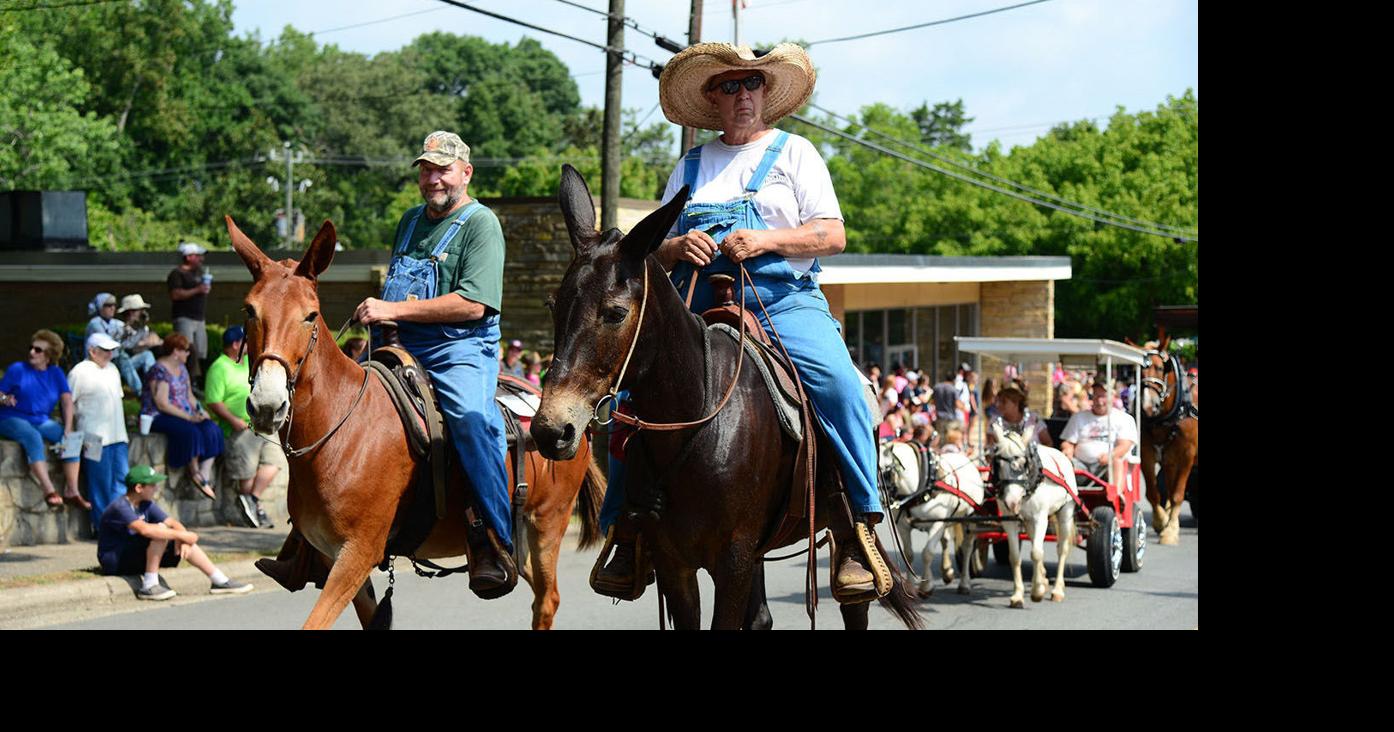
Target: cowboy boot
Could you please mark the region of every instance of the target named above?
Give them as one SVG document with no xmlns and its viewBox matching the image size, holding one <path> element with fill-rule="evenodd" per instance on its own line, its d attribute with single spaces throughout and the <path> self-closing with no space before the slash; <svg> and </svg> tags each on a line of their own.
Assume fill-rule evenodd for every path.
<svg viewBox="0 0 1394 732">
<path fill-rule="evenodd" d="M 875 516 L 864 514 L 854 519 L 843 494 L 838 494 L 833 500 L 829 525 L 833 535 L 833 564 L 832 593 L 835 600 L 844 604 L 856 604 L 868 602 L 884 597 L 891 589 L 892 580 L 889 568 L 876 545 L 872 528 L 875 522 Z"/>
<path fill-rule="evenodd" d="M 613 598 L 632 601 L 642 596 L 647 586 L 655 581 L 656 576 L 641 545 L 642 538 L 636 521 L 627 514 L 621 517 L 607 534 L 606 543 L 593 568 L 589 584 L 596 593 Z"/>
<path fill-rule="evenodd" d="M 291 593 L 303 589 L 308 582 L 314 581 L 317 587 L 322 588 L 328 572 L 315 559 L 316 552 L 296 529 L 292 528 L 275 559 L 265 558 L 258 559 L 255 563 L 255 567 Z"/>
<path fill-rule="evenodd" d="M 472 509 L 468 509 L 469 529 L 467 533 L 467 543 L 469 587 L 480 599 L 495 599 L 508 594 L 515 588 L 518 580 L 518 571 L 511 555 L 505 550 L 493 529 L 485 527 L 482 522 L 475 517 Z"/>
</svg>

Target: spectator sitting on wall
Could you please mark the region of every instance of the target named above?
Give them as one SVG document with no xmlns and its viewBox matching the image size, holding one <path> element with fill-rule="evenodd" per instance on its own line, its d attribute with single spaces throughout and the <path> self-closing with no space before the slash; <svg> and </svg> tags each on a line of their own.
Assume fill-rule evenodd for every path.
<svg viewBox="0 0 1394 732">
<path fill-rule="evenodd" d="M 103 333 L 114 339 L 119 337 L 123 329 L 123 324 L 117 317 L 117 301 L 114 295 L 106 292 L 97 294 L 88 304 L 87 311 L 90 318 L 84 334 L 84 339 L 88 338 L 95 333 Z"/>
<path fill-rule="evenodd" d="M 139 293 L 122 297 L 117 314 L 123 321 L 122 332 L 116 338 L 122 345 L 114 360 L 125 384 L 137 395 L 142 391 L 144 374 L 155 363 L 155 350 L 163 340 L 149 328 L 149 305 Z"/>
<path fill-rule="evenodd" d="M 523 345 L 521 341 L 515 339 L 510 342 L 508 346 L 500 367 L 500 373 L 522 379 L 525 375 L 524 366 L 521 361 L 521 357 L 523 352 Z"/>
<path fill-rule="evenodd" d="M 158 572 L 160 567 L 175 567 L 184 558 L 210 578 L 210 594 L 240 594 L 252 591 L 253 585 L 232 580 L 217 568 L 197 544 L 199 537 L 165 512 L 154 501 L 166 476 L 145 465 L 137 465 L 125 476 L 126 494 L 114 501 L 101 516 L 98 534 L 98 557 L 103 575 L 141 575 L 142 585 L 136 596 L 142 600 L 168 600 L 177 594 L 160 583 Z"/>
<path fill-rule="evenodd" d="M 79 494 L 78 483 L 80 466 L 78 456 L 63 459 L 65 493 L 60 498 L 50 480 L 44 442 L 61 443 L 65 435 L 73 430 L 73 401 L 68 382 L 58 364 L 63 352 L 63 341 L 57 334 L 47 330 L 39 330 L 33 334 L 27 361 L 11 363 L 0 380 L 0 438 L 17 441 L 23 446 L 31 474 L 45 494 L 45 501 L 50 508 L 59 508 L 66 502 L 87 510 L 92 506 Z M 61 404 L 62 424 L 55 422 L 50 416 L 56 404 Z"/>
<path fill-rule="evenodd" d="M 541 388 L 541 379 L 542 359 L 540 354 L 535 351 L 530 351 L 523 355 L 522 359 L 522 363 L 524 367 L 524 378 L 535 386 Z"/>
<path fill-rule="evenodd" d="M 279 435 L 261 437 L 249 428 L 249 416 L 246 406 L 250 391 L 248 359 L 242 351 L 245 334 L 241 326 L 227 328 L 223 336 L 223 351 L 210 366 L 207 375 L 205 396 L 209 410 L 216 416 L 224 437 L 224 469 L 230 477 L 239 482 L 238 506 L 245 523 L 252 528 L 270 528 L 274 525 L 260 504 L 260 497 L 279 472 Z"/>
<path fill-rule="evenodd" d="M 202 362 L 208 354 L 205 315 L 207 297 L 211 289 L 211 275 L 205 274 L 203 266 L 205 249 L 196 243 L 186 242 L 177 246 L 181 263 L 168 274 L 166 283 L 171 298 L 175 332 L 183 335 L 189 340 L 194 357 L 187 365 L 194 383 L 202 374 Z"/>
<path fill-rule="evenodd" d="M 193 398 L 190 375 L 184 363 L 190 354 L 189 340 L 181 334 L 173 333 L 161 345 L 160 357 L 148 373 L 142 398 L 142 415 L 153 415 L 151 431 L 167 435 L 166 465 L 187 466 L 186 478 L 207 498 L 216 500 L 216 492 L 208 478 L 214 459 L 223 452 L 223 435 Z"/>
<path fill-rule="evenodd" d="M 87 359 L 74 366 L 68 375 L 75 412 L 76 427 L 88 440 L 101 441 L 101 450 L 97 460 L 89 459 L 85 445 L 82 460 L 82 473 L 92 505 L 90 517 L 94 533 L 98 531 L 100 518 L 107 507 L 124 494 L 124 478 L 128 471 L 128 437 L 123 409 L 121 378 L 112 361 L 120 345 L 109 336 L 101 332 L 90 335 L 86 342 Z"/>
</svg>

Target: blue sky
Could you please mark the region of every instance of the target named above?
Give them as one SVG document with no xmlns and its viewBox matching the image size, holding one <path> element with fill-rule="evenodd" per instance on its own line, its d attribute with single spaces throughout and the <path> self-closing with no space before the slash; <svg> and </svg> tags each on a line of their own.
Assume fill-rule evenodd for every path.
<svg viewBox="0 0 1394 732">
<path fill-rule="evenodd" d="M 878 101 L 906 110 L 927 102 L 964 99 L 975 148 L 997 138 L 1006 146 L 1029 144 L 1056 122 L 1109 116 L 1119 104 L 1131 112 L 1154 108 L 1168 96 L 1198 88 L 1198 0 L 1053 0 L 1045 3 L 953 23 L 861 40 L 813 46 L 809 51 L 820 74 L 814 102 L 845 115 Z M 494 42 L 515 43 L 524 36 L 536 38 L 572 69 L 585 106 L 602 106 L 604 91 L 604 55 L 596 49 L 430 0 L 236 0 L 233 18 L 238 33 L 258 32 L 263 40 L 274 39 L 286 24 L 317 35 L 318 41 L 368 54 L 397 49 L 421 33 L 438 30 L 481 36 Z M 1015 4 L 1018 0 L 751 0 L 739 19 L 743 43 L 771 43 L 788 37 L 812 41 L 922 23 Z M 605 41 L 604 18 L 553 0 L 466 0 L 471 4 L 600 43 Z M 689 0 L 626 0 L 625 13 L 643 27 L 685 44 Z M 626 67 L 622 104 L 647 115 L 657 102 L 657 81 L 644 69 Z M 733 28 L 729 1 L 706 0 L 702 38 L 709 41 L 731 41 Z M 627 28 L 625 47 L 660 62 L 671 56 L 647 38 Z M 352 29 L 334 29 L 409 13 L 421 14 Z M 605 10 L 608 0 L 574 0 L 589 7 Z M 662 120 L 662 110 L 654 110 L 650 122 Z"/>
</svg>

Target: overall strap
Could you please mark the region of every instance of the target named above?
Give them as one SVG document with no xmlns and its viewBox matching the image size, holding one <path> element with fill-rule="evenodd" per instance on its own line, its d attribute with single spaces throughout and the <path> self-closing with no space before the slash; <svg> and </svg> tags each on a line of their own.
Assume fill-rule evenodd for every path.
<svg viewBox="0 0 1394 732">
<path fill-rule="evenodd" d="M 765 179 L 777 160 L 789 136 L 789 132 L 779 131 L 775 139 L 766 150 L 764 155 L 752 178 L 745 188 L 748 193 L 757 193 L 762 186 Z"/>
<path fill-rule="evenodd" d="M 437 258 L 444 252 L 463 225 L 475 212 L 484 207 L 476 200 L 468 204 L 452 223 L 446 233 L 432 251 L 430 257 Z"/>
<path fill-rule="evenodd" d="M 400 256 L 404 255 L 415 228 L 424 210 L 424 206 L 422 212 L 418 212 L 416 216 L 412 218 L 394 252 L 394 256 Z"/>
<path fill-rule="evenodd" d="M 689 150 L 683 158 L 684 170 L 683 185 L 687 186 L 688 190 L 688 199 L 690 200 L 695 190 L 695 184 L 700 165 L 702 146 L 699 145 Z"/>
</svg>

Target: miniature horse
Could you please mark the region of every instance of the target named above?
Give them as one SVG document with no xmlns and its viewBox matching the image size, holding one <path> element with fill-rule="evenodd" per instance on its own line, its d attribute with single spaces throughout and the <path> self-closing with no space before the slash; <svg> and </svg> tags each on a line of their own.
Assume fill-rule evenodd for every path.
<svg viewBox="0 0 1394 732">
<path fill-rule="evenodd" d="M 337 237 L 333 225 L 326 221 L 301 260 L 271 261 L 227 218 L 233 246 L 255 280 L 246 298 L 246 349 L 254 368 L 248 406 L 253 427 L 262 435 L 277 431 L 288 454 L 290 481 L 287 499 L 291 521 L 331 570 L 304 628 L 330 628 L 351 599 L 365 629 L 378 610 L 369 575 L 382 560 L 398 506 L 412 500 L 414 479 L 421 471 L 408 446 L 408 436 L 385 385 L 335 347 L 318 303 L 317 278 L 330 266 Z M 515 542 L 527 542 L 530 561 L 518 569 L 534 590 L 533 629 L 550 629 L 559 601 L 555 565 L 578 493 L 583 494 L 582 548 L 597 540 L 599 503 L 605 482 L 586 447 L 575 458 L 555 463 L 528 454 L 524 473 L 530 488 L 522 510 L 526 536 L 514 536 Z M 465 490 L 459 470 L 452 471 L 445 513 L 413 556 L 421 560 L 466 555 Z M 513 491 L 513 460 L 508 460 L 509 490 Z"/>
<path fill-rule="evenodd" d="M 557 460 L 575 455 L 597 406 L 613 387 L 630 389 L 633 413 L 645 419 L 672 422 L 697 420 L 710 413 L 737 375 L 737 342 L 723 335 L 707 335 L 703 321 L 689 311 L 652 253 L 661 243 L 686 203 L 683 193 L 644 219 L 626 237 L 617 230 L 596 232 L 594 203 L 581 176 L 568 165 L 563 168 L 559 199 L 576 254 L 554 298 L 556 355 L 531 432 L 542 453 Z M 715 418 L 699 427 L 672 431 L 640 430 L 628 444 L 627 490 L 663 493 L 666 509 L 642 528 L 644 541 L 652 550 L 659 588 L 676 628 L 697 629 L 702 621 L 696 570 L 707 569 L 716 587 L 713 629 L 740 629 L 763 593 L 755 580 L 761 560 L 760 547 L 785 511 L 795 462 L 794 444 L 782 436 L 771 396 L 748 358 L 728 401 Z M 908 627 L 920 627 L 921 621 L 898 576 L 889 595 L 881 599 Z M 866 628 L 867 603 L 840 605 L 848 628 Z M 836 482 L 831 459 L 819 463 L 820 498 Z M 825 526 L 826 500 L 818 501 L 817 525 Z"/>
<path fill-rule="evenodd" d="M 931 564 L 934 547 L 942 542 L 941 575 L 946 586 L 956 580 L 952 560 L 956 554 L 958 561 L 959 594 L 969 594 L 971 590 L 969 563 L 974 555 L 975 535 L 972 523 L 962 524 L 964 536 L 961 551 L 954 552 L 954 532 L 943 519 L 967 517 L 975 511 L 968 502 L 946 490 L 933 488 L 935 481 L 942 481 L 958 490 L 980 506 L 984 500 L 984 484 L 975 463 L 961 453 L 947 453 L 940 455 L 910 442 L 887 442 L 880 447 L 880 464 L 884 482 L 898 500 L 912 499 L 917 493 L 924 491 L 922 499 L 909 501 L 895 516 L 895 528 L 900 534 L 901 546 L 908 552 L 911 548 L 912 530 L 927 528 L 928 539 L 923 550 L 923 574 L 917 590 L 920 597 L 929 597 L 933 591 Z M 926 460 L 921 461 L 917 453 L 924 449 Z M 929 474 L 927 479 L 921 475 L 922 466 Z"/>
<path fill-rule="evenodd" d="M 1075 528 L 1075 504 L 1071 494 L 1078 491 L 1072 462 L 1060 450 L 1033 443 L 1019 433 L 1004 431 L 999 424 L 994 423 L 995 448 L 992 454 L 993 479 L 1002 516 L 1015 516 L 1019 519 L 1002 521 L 1007 538 L 1009 560 L 1013 575 L 1013 592 L 1009 605 L 1014 608 L 1024 607 L 1018 520 L 1031 542 L 1031 556 L 1033 563 L 1032 602 L 1042 602 L 1048 585 L 1044 557 L 1044 546 L 1049 518 L 1054 515 L 1057 526 L 1057 576 L 1051 596 L 1052 601 L 1062 602 L 1064 597 L 1066 561 L 1073 543 Z M 1068 489 L 1044 477 L 1043 470 L 1068 483 Z"/>
<path fill-rule="evenodd" d="M 1155 350 L 1147 351 L 1148 362 L 1140 372 L 1143 423 L 1141 433 L 1142 474 L 1145 480 L 1148 501 L 1153 507 L 1153 526 L 1160 533 L 1159 542 L 1164 545 L 1179 544 L 1179 516 L 1181 503 L 1186 499 L 1187 484 L 1198 461 L 1198 413 L 1181 392 L 1182 382 L 1179 359 L 1166 353 L 1171 338 L 1166 337 Z M 1169 492 L 1169 496 L 1160 496 L 1156 465 L 1161 459 L 1162 484 Z"/>
</svg>

